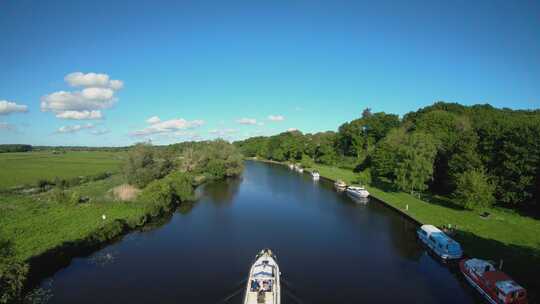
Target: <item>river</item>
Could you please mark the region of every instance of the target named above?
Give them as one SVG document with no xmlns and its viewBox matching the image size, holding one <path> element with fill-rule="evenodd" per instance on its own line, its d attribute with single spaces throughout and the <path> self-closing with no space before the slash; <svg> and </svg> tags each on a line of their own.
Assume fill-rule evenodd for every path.
<svg viewBox="0 0 540 304">
<path fill-rule="evenodd" d="M 282 303 L 474 303 L 479 300 L 454 269 L 442 263 L 428 253 L 415 237 L 415 225 L 381 203 L 372 199 L 366 204 L 356 203 L 345 194 L 334 191 L 332 183 L 322 180 L 314 183 L 308 174 L 298 174 L 283 166 L 248 161 L 242 178 L 208 184 L 198 189 L 200 198 L 193 208 L 184 208 L 154 227 L 132 233 L 88 256 L 73 259 L 70 264 L 42 282 L 41 286 L 53 296 L 48 303 L 218 303 L 241 288 L 255 254 L 262 248 L 269 247 L 276 253 L 285 283 Z M 242 295 L 231 298 L 230 303 L 241 303 Z"/>
</svg>

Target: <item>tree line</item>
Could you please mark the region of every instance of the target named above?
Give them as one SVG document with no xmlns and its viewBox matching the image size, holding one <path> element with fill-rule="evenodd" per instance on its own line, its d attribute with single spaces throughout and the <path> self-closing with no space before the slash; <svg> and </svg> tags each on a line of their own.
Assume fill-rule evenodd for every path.
<svg viewBox="0 0 540 304">
<path fill-rule="evenodd" d="M 487 207 L 494 203 L 509 208 L 540 209 L 540 111 L 500 109 L 487 105 L 466 106 L 455 103 L 438 102 L 430 106 L 408 113 L 401 118 L 397 114 L 375 113 L 366 108 L 357 119 L 342 124 L 336 132 L 331 131 L 312 134 L 303 134 L 299 131 L 285 132 L 271 137 L 254 137 L 235 143 L 246 157 L 259 157 L 278 161 L 313 162 L 356 170 L 364 182 L 381 183 L 390 183 L 397 189 L 413 193 L 427 192 L 450 196 L 467 208 Z"/>
<path fill-rule="evenodd" d="M 33 147 L 31 145 L 21 144 L 0 144 L 0 153 L 19 152 L 27 152 L 32 151 Z"/>
</svg>

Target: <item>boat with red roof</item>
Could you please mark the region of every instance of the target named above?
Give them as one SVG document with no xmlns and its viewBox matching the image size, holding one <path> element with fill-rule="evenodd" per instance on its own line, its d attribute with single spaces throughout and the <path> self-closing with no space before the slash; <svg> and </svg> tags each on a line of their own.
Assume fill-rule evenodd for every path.
<svg viewBox="0 0 540 304">
<path fill-rule="evenodd" d="M 459 264 L 460 269 L 469 283 L 479 291 L 489 303 L 496 304 L 527 304 L 527 297 L 526 290 L 511 279 L 508 275 L 501 271 L 498 271 L 490 262 L 480 259 L 473 258 L 469 259 L 463 259 Z"/>
</svg>

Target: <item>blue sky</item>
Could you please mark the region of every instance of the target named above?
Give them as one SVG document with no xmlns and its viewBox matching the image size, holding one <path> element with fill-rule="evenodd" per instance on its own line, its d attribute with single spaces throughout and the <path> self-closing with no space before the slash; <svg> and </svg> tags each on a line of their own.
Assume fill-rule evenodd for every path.
<svg viewBox="0 0 540 304">
<path fill-rule="evenodd" d="M 536 1 L 253 1 L 120 1 L 9 1 L 0 1 L 0 143 L 28 143 L 36 145 L 62 145 L 119 146 L 149 139 L 158 144 L 222 136 L 234 139 L 262 134 L 267 135 L 295 128 L 305 132 L 336 130 L 341 123 L 358 117 L 364 108 L 402 114 L 441 100 L 470 104 L 489 103 L 497 107 L 531 109 L 540 107 L 540 2 Z"/>
</svg>

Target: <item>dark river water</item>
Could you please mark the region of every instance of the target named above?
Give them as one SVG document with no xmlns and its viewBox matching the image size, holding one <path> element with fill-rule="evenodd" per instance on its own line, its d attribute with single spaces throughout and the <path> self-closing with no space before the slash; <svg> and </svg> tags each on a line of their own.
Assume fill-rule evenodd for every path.
<svg viewBox="0 0 540 304">
<path fill-rule="evenodd" d="M 274 249 L 285 281 L 282 303 L 476 303 L 478 299 L 453 267 L 445 265 L 429 254 L 415 238 L 415 225 L 373 199 L 366 204 L 356 203 L 346 195 L 333 190 L 332 183 L 325 181 L 313 182 L 309 175 L 296 173 L 283 166 L 252 162 L 246 162 L 246 169 L 241 179 L 210 184 L 198 189 L 201 197 L 191 210 L 178 211 L 159 225 L 145 231 L 134 232 L 87 257 L 73 259 L 69 266 L 60 270 L 41 284 L 53 295 L 49 303 L 222 303 L 223 299 L 241 288 L 255 254 L 264 247 Z M 241 293 L 227 303 L 241 303 Z"/>
</svg>

